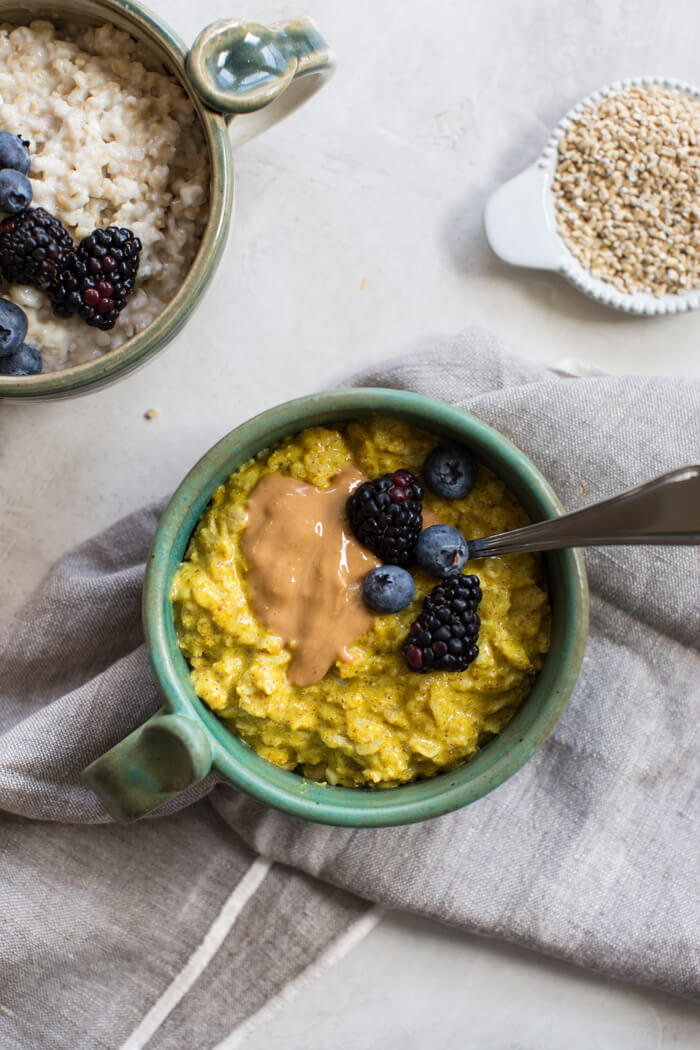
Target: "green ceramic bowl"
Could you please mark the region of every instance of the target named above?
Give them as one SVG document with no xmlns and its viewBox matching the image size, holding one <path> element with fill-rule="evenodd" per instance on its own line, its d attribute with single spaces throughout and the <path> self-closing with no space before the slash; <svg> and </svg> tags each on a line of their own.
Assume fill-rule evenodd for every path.
<svg viewBox="0 0 700 1050">
<path fill-rule="evenodd" d="M 111 814 L 121 821 L 136 819 L 207 775 L 210 770 L 259 800 L 295 816 L 324 823 L 360 827 L 395 825 L 433 818 L 478 800 L 514 774 L 544 742 L 566 705 L 577 678 L 585 645 L 588 620 L 588 586 L 580 553 L 572 550 L 554 551 L 545 555 L 553 612 L 551 648 L 528 697 L 507 728 L 462 766 L 424 781 L 385 790 L 353 789 L 318 784 L 271 764 L 234 736 L 198 698 L 191 684 L 187 664 L 178 647 L 169 592 L 193 530 L 217 487 L 246 460 L 281 439 L 313 425 L 338 423 L 375 415 L 396 416 L 429 432 L 463 442 L 508 485 L 534 520 L 560 515 L 562 509 L 554 493 L 532 462 L 504 436 L 469 414 L 429 398 L 406 392 L 378 389 L 352 389 L 304 397 L 265 412 L 229 433 L 200 460 L 176 491 L 159 524 L 147 566 L 143 599 L 143 617 L 152 667 L 164 699 L 164 711 L 86 769 L 82 780 L 100 795 Z"/>
<path fill-rule="evenodd" d="M 29 377 L 0 377 L 0 400 L 53 399 L 90 392 L 130 373 L 163 349 L 185 324 L 211 280 L 222 255 L 233 211 L 233 182 L 232 147 L 249 140 L 294 110 L 321 86 L 334 69 L 334 56 L 312 21 L 307 18 L 289 19 L 268 27 L 235 19 L 220 21 L 204 29 L 189 52 L 182 40 L 159 18 L 135 0 L 0 0 L 0 21 L 23 25 L 39 17 L 58 24 L 114 25 L 136 37 L 151 57 L 174 75 L 192 101 L 207 143 L 211 173 L 209 214 L 199 251 L 184 283 L 170 304 L 151 325 L 116 349 L 92 361 L 60 371 Z"/>
</svg>

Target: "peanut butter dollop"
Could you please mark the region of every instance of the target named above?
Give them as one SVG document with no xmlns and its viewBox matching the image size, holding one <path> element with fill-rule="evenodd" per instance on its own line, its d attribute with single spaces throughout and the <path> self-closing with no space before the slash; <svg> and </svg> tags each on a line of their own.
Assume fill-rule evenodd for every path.
<svg viewBox="0 0 700 1050">
<path fill-rule="evenodd" d="M 370 627 L 374 616 L 362 600 L 362 578 L 381 562 L 354 539 L 344 508 L 348 497 L 366 478 L 350 464 L 325 490 L 275 472 L 263 476 L 251 494 L 247 505 L 247 526 L 241 540 L 248 565 L 249 596 L 253 612 L 266 629 L 291 648 L 293 656 L 287 672 L 290 684 L 304 686 L 319 682 L 338 658 L 350 662 L 352 643 Z"/>
</svg>

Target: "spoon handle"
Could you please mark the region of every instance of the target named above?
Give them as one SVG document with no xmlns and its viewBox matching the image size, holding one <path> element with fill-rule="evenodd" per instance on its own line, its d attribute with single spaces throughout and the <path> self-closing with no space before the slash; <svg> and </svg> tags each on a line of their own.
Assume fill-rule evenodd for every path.
<svg viewBox="0 0 700 1050">
<path fill-rule="evenodd" d="M 700 544 L 700 464 L 672 471 L 616 496 L 560 517 L 532 524 L 509 532 L 469 541 L 469 557 L 473 558 L 514 553 L 562 548 L 624 544 L 670 544 L 677 545 Z"/>
</svg>

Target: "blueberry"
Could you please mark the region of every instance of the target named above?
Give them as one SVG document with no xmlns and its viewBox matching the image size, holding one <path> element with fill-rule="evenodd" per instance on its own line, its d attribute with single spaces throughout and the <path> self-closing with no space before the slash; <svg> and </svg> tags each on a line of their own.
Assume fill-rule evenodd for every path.
<svg viewBox="0 0 700 1050">
<path fill-rule="evenodd" d="M 415 584 L 411 575 L 408 571 L 395 565 L 385 565 L 377 568 L 368 573 L 363 582 L 363 597 L 366 604 L 371 608 L 379 612 L 392 613 L 400 611 L 411 603 L 415 595 Z"/>
<path fill-rule="evenodd" d="M 420 534 L 415 553 L 417 564 L 431 576 L 442 577 L 453 571 L 461 572 L 468 559 L 468 544 L 464 537 L 457 529 L 447 525 L 439 524 L 426 529 Z"/>
<path fill-rule="evenodd" d="M 0 358 L 0 375 L 15 376 L 27 376 L 42 373 L 42 357 L 39 349 L 29 344 L 25 343 L 10 355 Z"/>
<path fill-rule="evenodd" d="M 30 181 L 23 173 L 10 169 L 0 170 L 0 211 L 12 214 L 16 214 L 25 210 L 32 201 L 32 189 Z"/>
<path fill-rule="evenodd" d="M 19 349 L 26 337 L 28 325 L 25 313 L 14 303 L 5 299 L 0 299 L 0 358 L 10 354 Z"/>
<path fill-rule="evenodd" d="M 26 175 L 30 167 L 30 151 L 19 136 L 3 130 L 0 133 L 0 169 L 13 169 Z"/>
<path fill-rule="evenodd" d="M 451 500 L 460 498 L 468 494 L 475 484 L 477 473 L 476 463 L 470 452 L 462 445 L 454 443 L 437 446 L 428 456 L 423 466 L 423 478 L 429 489 L 439 497 Z"/>
</svg>

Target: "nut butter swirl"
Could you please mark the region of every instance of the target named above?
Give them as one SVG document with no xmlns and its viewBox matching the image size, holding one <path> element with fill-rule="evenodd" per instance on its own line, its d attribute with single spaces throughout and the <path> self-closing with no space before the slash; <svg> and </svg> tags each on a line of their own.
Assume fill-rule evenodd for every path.
<svg viewBox="0 0 700 1050">
<path fill-rule="evenodd" d="M 247 508 L 247 526 L 241 540 L 249 571 L 248 580 L 250 602 L 255 616 L 269 632 L 279 637 L 292 653 L 287 678 L 292 685 L 307 686 L 319 681 L 338 659 L 352 661 L 351 646 L 372 624 L 373 616 L 362 600 L 362 579 L 381 562 L 353 538 L 344 508 L 348 497 L 366 478 L 350 464 L 338 474 L 326 490 L 277 473 L 266 474 L 251 493 Z"/>
</svg>

